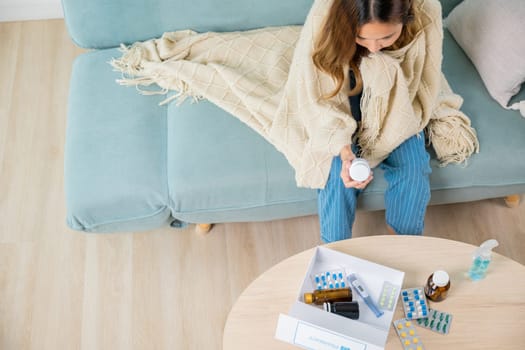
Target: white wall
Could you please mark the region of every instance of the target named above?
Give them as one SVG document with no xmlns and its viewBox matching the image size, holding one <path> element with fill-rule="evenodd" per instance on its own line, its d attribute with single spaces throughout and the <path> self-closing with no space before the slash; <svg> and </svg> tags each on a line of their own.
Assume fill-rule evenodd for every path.
<svg viewBox="0 0 525 350">
<path fill-rule="evenodd" d="M 63 18 L 63 14 L 61 4 L 61 0 L 0 0 L 0 22 L 5 21 L 10 21 L 33 20 L 42 19 Z"/>
</svg>

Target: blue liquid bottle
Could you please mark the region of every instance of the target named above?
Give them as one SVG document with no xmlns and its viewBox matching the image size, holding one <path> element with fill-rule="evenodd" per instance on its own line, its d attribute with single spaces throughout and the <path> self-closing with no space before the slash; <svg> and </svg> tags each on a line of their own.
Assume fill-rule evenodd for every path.
<svg viewBox="0 0 525 350">
<path fill-rule="evenodd" d="M 468 273 L 469 278 L 474 281 L 480 280 L 484 278 L 491 260 L 492 249 L 499 245 L 498 241 L 494 239 L 490 239 L 482 243 L 478 249 L 474 252 L 472 265 Z"/>
</svg>

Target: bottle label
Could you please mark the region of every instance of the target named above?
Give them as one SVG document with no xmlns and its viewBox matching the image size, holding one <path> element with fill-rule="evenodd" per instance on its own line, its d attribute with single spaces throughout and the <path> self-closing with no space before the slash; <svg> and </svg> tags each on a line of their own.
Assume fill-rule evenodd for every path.
<svg viewBox="0 0 525 350">
<path fill-rule="evenodd" d="M 476 257 L 473 262 L 471 268 L 468 273 L 469 277 L 473 280 L 479 280 L 484 278 L 490 262 L 490 259 L 484 259 L 481 257 Z"/>
</svg>

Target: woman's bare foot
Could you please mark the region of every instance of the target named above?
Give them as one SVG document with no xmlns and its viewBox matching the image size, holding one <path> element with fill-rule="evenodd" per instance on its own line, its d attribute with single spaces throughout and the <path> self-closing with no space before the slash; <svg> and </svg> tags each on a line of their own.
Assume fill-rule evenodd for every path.
<svg viewBox="0 0 525 350">
<path fill-rule="evenodd" d="M 387 228 L 388 233 L 392 235 L 396 235 L 396 233 L 392 227 L 387 224 L 386 226 Z"/>
</svg>

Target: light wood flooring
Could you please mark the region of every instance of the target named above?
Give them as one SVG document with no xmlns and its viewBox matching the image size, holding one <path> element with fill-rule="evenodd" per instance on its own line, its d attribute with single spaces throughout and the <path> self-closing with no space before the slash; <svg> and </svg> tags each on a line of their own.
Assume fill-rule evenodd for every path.
<svg viewBox="0 0 525 350">
<path fill-rule="evenodd" d="M 261 273 L 284 258 L 319 244 L 319 226 L 316 216 L 261 223 L 218 224 L 207 236 L 195 235 L 193 226 L 180 230 L 165 228 L 143 233 L 108 234 L 101 235 L 76 232 L 66 228 L 63 182 L 63 158 L 69 78 L 73 59 L 84 51 L 75 47 L 69 38 L 62 20 L 0 23 L 0 350 L 36 349 L 40 350 L 75 349 L 220 349 L 224 324 L 230 308 L 244 288 Z M 501 244 L 496 251 L 525 264 L 525 204 L 509 210 L 499 198 L 477 202 L 429 207 L 425 234 L 477 244 L 488 238 L 497 238 Z M 358 212 L 355 228 L 355 237 L 373 234 L 386 234 L 382 212 Z M 465 261 L 466 269 L 471 261 Z"/>
</svg>

